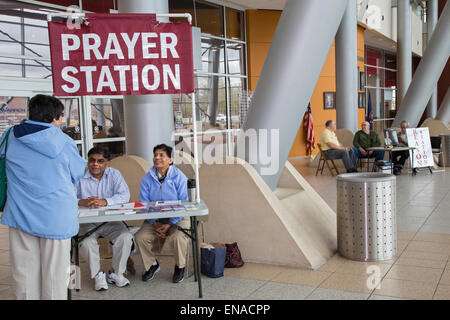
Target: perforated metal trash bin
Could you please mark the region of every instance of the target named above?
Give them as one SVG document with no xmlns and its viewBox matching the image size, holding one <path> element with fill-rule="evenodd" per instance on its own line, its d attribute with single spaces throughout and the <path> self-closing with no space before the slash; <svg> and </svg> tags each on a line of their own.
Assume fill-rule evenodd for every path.
<svg viewBox="0 0 450 320">
<path fill-rule="evenodd" d="M 394 175 L 382 173 L 350 173 L 338 175 L 337 180 L 337 235 L 338 251 L 341 256 L 355 261 L 377 261 L 393 259 L 397 251 L 396 201 L 396 179 Z"/>
<path fill-rule="evenodd" d="M 450 167 L 450 134 L 441 134 L 441 142 L 443 157 L 443 165 L 446 167 Z"/>
</svg>

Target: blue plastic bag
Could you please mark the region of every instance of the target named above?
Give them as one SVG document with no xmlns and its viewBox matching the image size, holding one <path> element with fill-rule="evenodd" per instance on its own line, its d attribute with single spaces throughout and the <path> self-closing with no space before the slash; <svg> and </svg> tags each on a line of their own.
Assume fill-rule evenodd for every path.
<svg viewBox="0 0 450 320">
<path fill-rule="evenodd" d="M 215 244 L 213 248 L 201 248 L 201 272 L 209 277 L 214 278 L 222 277 L 223 276 L 226 254 L 226 247 L 223 245 L 219 245 Z"/>
</svg>

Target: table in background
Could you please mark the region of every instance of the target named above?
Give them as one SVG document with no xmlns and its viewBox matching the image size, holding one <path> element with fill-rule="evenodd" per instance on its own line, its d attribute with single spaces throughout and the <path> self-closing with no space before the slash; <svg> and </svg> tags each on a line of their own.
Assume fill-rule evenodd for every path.
<svg viewBox="0 0 450 320">
<path fill-rule="evenodd" d="M 367 148 L 368 151 L 372 151 L 370 150 L 377 151 L 385 151 L 389 152 L 389 161 L 391 164 L 391 174 L 393 174 L 393 173 L 392 152 L 401 151 L 412 151 L 411 161 L 411 165 L 412 169 L 414 168 L 413 163 L 414 165 L 414 147 L 410 147 L 404 146 L 406 147 L 400 146 L 389 147 L 383 146 L 385 147 L 373 147 Z M 414 169 L 413 171 L 413 176 L 414 174 Z"/>
</svg>

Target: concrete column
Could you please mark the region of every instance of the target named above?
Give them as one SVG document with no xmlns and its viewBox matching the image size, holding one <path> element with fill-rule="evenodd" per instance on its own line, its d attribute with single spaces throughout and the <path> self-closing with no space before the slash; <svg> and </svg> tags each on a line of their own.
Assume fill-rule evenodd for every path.
<svg viewBox="0 0 450 320">
<path fill-rule="evenodd" d="M 288 0 L 281 16 L 255 90 L 243 130 L 254 129 L 260 134 L 262 129 L 266 129 L 269 133 L 267 140 L 266 150 L 276 150 L 270 157 L 270 162 L 278 164 L 275 173 L 267 173 L 268 164 L 263 164 L 260 155 L 256 164 L 249 161 L 250 155 L 255 156 L 246 149 L 245 159 L 252 164 L 272 190 L 276 188 L 285 163 L 302 120 L 303 115 L 310 99 L 347 5 L 347 0 L 332 0 L 308 1 Z M 279 141 L 271 141 L 270 134 L 271 130 L 279 130 Z M 261 144 L 257 147 L 261 152 Z"/>
<path fill-rule="evenodd" d="M 427 42 L 429 43 L 438 20 L 438 5 L 437 0 L 428 0 L 427 3 Z M 430 118 L 435 118 L 437 113 L 437 86 L 434 86 L 433 93 L 428 103 L 426 111 L 427 115 L 427 118 L 432 117 Z"/>
<path fill-rule="evenodd" d="M 139 156 L 152 163 L 153 155 L 153 147 L 162 142 L 173 147 L 172 135 L 174 128 L 174 121 L 172 95 L 132 95 L 128 96 L 124 96 L 124 109 L 126 132 L 126 148 L 127 154 Z M 118 7 L 120 13 L 169 13 L 168 0 L 119 0 Z M 168 22 L 168 18 L 157 19 L 162 22 Z"/>
<path fill-rule="evenodd" d="M 403 99 L 410 84 L 412 76 L 412 43 L 411 11 L 410 0 L 398 0 L 397 13 L 397 108 L 401 108 Z"/>
<path fill-rule="evenodd" d="M 445 123 L 444 124 L 448 125 L 449 122 L 450 124 L 450 89 L 447 89 L 447 92 L 441 104 L 438 112 L 437 113 L 436 119 L 441 121 Z"/>
<path fill-rule="evenodd" d="M 406 120 L 410 123 L 411 127 L 417 126 L 434 89 L 445 66 L 448 60 L 450 52 L 450 25 L 450 2 L 447 3 L 442 12 L 427 49 L 424 54 L 419 64 L 414 77 L 404 98 L 404 103 L 405 108 L 401 107 L 396 116 L 392 126 L 397 128 L 402 120 Z"/>
<path fill-rule="evenodd" d="M 358 131 L 358 86 L 357 63 L 357 6 L 356 1 L 348 1 L 344 14 L 335 38 L 335 46 L 336 52 L 335 56 L 336 66 L 336 105 L 337 119 L 336 123 L 338 128 L 347 128 L 354 132 Z"/>
</svg>

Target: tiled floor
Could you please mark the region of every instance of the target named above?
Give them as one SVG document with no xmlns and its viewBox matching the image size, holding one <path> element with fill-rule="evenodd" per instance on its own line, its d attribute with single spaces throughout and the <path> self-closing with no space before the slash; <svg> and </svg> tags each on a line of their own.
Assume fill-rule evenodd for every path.
<svg viewBox="0 0 450 320">
<path fill-rule="evenodd" d="M 415 299 L 450 299 L 450 168 L 444 172 L 436 172 L 431 176 L 428 171 L 422 171 L 415 177 L 405 174 L 397 178 L 398 252 L 393 260 L 376 263 L 364 263 L 347 260 L 336 255 L 316 271 L 259 264 L 247 263 L 240 269 L 225 269 L 225 277 L 214 279 L 202 276 L 204 299 L 226 300 L 255 299 L 348 299 L 352 300 Z M 198 299 L 197 283 L 191 277 L 178 284 L 171 283 L 173 267 L 173 258 L 169 256 L 161 256 L 160 261 L 162 268 L 152 281 L 145 283 L 139 279 L 143 269 L 140 257 L 135 254 L 136 275 L 130 275 L 131 287 L 118 288 L 111 284 L 108 291 L 96 293 L 93 289 L 93 281 L 88 278 L 87 264 L 81 263 L 82 291 L 73 293 L 73 299 Z M 336 183 L 334 178 L 324 171 L 324 175 L 315 177 L 315 169 L 305 166 L 305 161 L 292 161 L 295 166 L 317 191 L 320 195 L 327 195 L 326 200 L 332 208 L 336 208 Z M 10 274 L 9 257 L 8 229 L 4 226 L 0 226 L 0 299 L 13 299 L 12 279 Z M 106 259 L 102 261 L 105 271 L 109 269 L 111 260 Z M 381 282 L 376 283 L 376 274 L 380 276 Z"/>
</svg>

